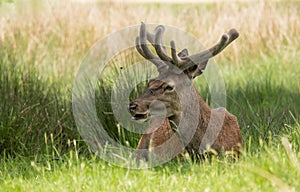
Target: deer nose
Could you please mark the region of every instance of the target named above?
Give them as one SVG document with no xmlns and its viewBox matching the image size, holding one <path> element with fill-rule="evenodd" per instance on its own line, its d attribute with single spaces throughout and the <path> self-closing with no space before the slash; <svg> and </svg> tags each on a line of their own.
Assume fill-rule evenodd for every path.
<svg viewBox="0 0 300 192">
<path fill-rule="evenodd" d="M 130 103 L 128 107 L 129 112 L 133 112 L 137 107 L 138 105 L 134 103 Z"/>
</svg>

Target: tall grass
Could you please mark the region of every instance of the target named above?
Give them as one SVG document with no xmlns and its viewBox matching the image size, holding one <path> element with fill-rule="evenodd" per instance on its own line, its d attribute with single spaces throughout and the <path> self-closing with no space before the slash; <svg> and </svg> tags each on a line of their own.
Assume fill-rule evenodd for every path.
<svg viewBox="0 0 300 192">
<path fill-rule="evenodd" d="M 1 100 L 0 105 L 0 128 L 1 132 L 0 137 L 0 155 L 32 155 L 36 153 L 40 153 L 45 152 L 45 135 L 50 138 L 51 133 L 55 141 L 53 145 L 61 149 L 68 139 L 78 139 L 72 117 L 69 96 L 63 96 L 63 92 L 57 84 L 40 76 L 36 69 L 28 63 L 23 65 L 24 60 L 16 55 L 11 55 L 8 47 L 1 47 L 0 52 L 0 96 Z"/>
<path fill-rule="evenodd" d="M 269 57 L 280 54 L 286 59 L 291 57 L 296 58 L 299 48 L 299 36 L 300 25 L 298 8 L 300 3 L 294 1 L 273 3 L 265 1 L 233 4 L 223 3 L 193 4 L 145 4 L 103 3 L 85 4 L 56 1 L 50 1 L 46 3 L 33 3 L 17 5 L 10 14 L 4 14 L 6 6 L 1 10 L 4 15 L 1 20 L 1 41 L 13 47 L 12 54 L 21 55 L 36 54 L 34 65 L 39 68 L 43 75 L 58 77 L 72 77 L 86 52 L 96 41 L 117 30 L 132 25 L 136 25 L 143 21 L 147 23 L 160 23 L 174 26 L 187 31 L 196 36 L 205 47 L 213 44 L 222 33 L 233 27 L 237 28 L 241 35 L 238 41 L 231 46 L 230 54 L 222 54 L 216 58 L 222 64 L 230 62 L 235 68 L 241 68 L 254 58 Z M 288 63 L 284 62 L 284 66 L 289 67 Z"/>
<path fill-rule="evenodd" d="M 112 32 L 130 25 L 136 25 L 143 21 L 147 23 L 157 23 L 176 26 L 193 34 L 206 46 L 213 44 L 223 32 L 233 27 L 237 28 L 241 35 L 239 39 L 224 52 L 215 58 L 221 67 L 226 84 L 227 92 L 227 109 L 238 117 L 245 141 L 251 140 L 258 147 L 260 138 L 267 141 L 270 135 L 274 137 L 279 137 L 288 132 L 290 127 L 299 121 L 299 105 L 300 69 L 298 65 L 300 61 L 300 39 L 299 3 L 294 1 L 273 3 L 264 1 L 232 4 L 224 3 L 190 4 L 173 4 L 99 3 L 81 4 L 68 2 L 52 1 L 43 3 L 36 1 L 25 2 L 21 1 L 7 9 L 7 4 L 2 4 L 0 10 L 3 16 L 0 21 L 1 89 L 1 151 L 10 154 L 36 154 L 41 152 L 45 149 L 44 133 L 48 136 L 53 134 L 55 143 L 63 150 L 68 139 L 75 139 L 79 138 L 72 115 L 71 104 L 71 89 L 76 71 L 86 53 L 94 43 Z M 119 135 L 117 124 L 110 114 L 110 106 L 108 105 L 98 111 L 104 123 L 108 125 L 110 132 L 116 139 L 121 138 L 121 142 L 130 141 L 130 145 L 135 146 L 138 136 L 125 133 L 125 137 Z M 97 97 L 97 102 L 110 101 L 111 84 L 100 82 Z M 207 89 L 200 78 L 195 82 L 205 98 Z M 124 58 L 123 62 L 127 63 L 133 58 Z"/>
</svg>

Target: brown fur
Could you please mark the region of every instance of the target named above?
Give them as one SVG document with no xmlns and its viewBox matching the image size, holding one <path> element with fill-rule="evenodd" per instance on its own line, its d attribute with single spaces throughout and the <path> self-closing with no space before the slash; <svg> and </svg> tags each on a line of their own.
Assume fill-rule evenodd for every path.
<svg viewBox="0 0 300 192">
<path fill-rule="evenodd" d="M 157 119 L 152 122 L 152 123 L 143 135 L 139 141 L 137 149 L 148 149 L 143 151 L 138 151 L 137 155 L 137 159 L 143 159 L 148 160 L 150 155 L 155 155 L 156 157 L 163 158 L 167 156 L 165 155 L 169 155 L 169 157 L 173 157 L 180 153 L 183 149 L 183 147 L 179 139 L 175 134 L 171 127 L 169 120 L 167 118 L 163 119 Z M 169 140 L 171 142 L 167 143 L 165 143 Z M 162 146 L 160 146 L 164 144 L 166 145 Z M 173 138 L 171 137 L 174 136 Z"/>
<path fill-rule="evenodd" d="M 207 50 L 189 56 L 186 48 L 177 54 L 174 40 L 170 42 L 171 48 L 171 58 L 168 54 L 165 48 L 161 43 L 164 30 L 163 26 L 157 26 L 153 34 L 146 31 L 146 26 L 142 22 L 140 30 L 140 34 L 136 39 L 136 46 L 137 50 L 142 56 L 156 65 L 159 73 L 158 77 L 150 80 L 146 91 L 136 99 L 130 103 L 128 107 L 129 111 L 135 120 L 145 121 L 154 118 L 154 120 L 146 132 L 141 138 L 138 145 L 137 149 L 150 149 L 148 150 L 139 150 L 137 156 L 140 158 L 150 159 L 150 155 L 163 158 L 170 155 L 174 157 L 184 149 L 191 154 L 200 155 L 207 150 L 213 149 L 218 154 L 224 152 L 232 151 L 239 154 L 243 143 L 238 123 L 237 118 L 223 108 L 211 109 L 203 100 L 193 85 L 193 79 L 202 74 L 205 69 L 209 59 L 218 54 L 239 36 L 239 33 L 234 29 L 223 35 L 217 44 Z M 145 43 L 148 40 L 155 48 L 157 55 L 154 55 Z M 159 120 L 157 116 L 165 118 Z M 171 127 L 170 121 L 174 122 Z M 175 68 L 169 66 L 174 64 Z M 182 125 L 180 123 L 183 117 Z M 195 131 L 193 128 L 195 123 Z"/>
<path fill-rule="evenodd" d="M 210 119 L 212 112 L 214 115 L 213 120 L 216 125 L 211 127 L 214 129 L 222 123 L 222 127 L 215 141 L 212 146 L 209 147 L 219 154 L 223 152 L 232 152 L 238 155 L 240 154 L 240 151 L 243 146 L 242 136 L 239 128 L 237 118 L 226 110 L 225 108 L 212 109 L 205 103 L 198 93 L 198 97 L 200 108 L 199 124 L 197 129 L 193 138 L 186 148 L 187 151 L 192 154 L 197 154 L 198 149 L 200 145 L 204 135 L 206 133 L 207 129 Z M 173 154 L 178 154 L 183 150 L 183 146 L 177 136 L 177 140 L 170 145 L 166 146 L 164 150 L 160 149 L 158 150 L 154 149 L 166 142 L 169 139 L 175 134 L 174 130 L 172 128 L 168 118 L 165 118 L 162 123 L 155 121 L 151 124 L 144 134 L 140 139 L 138 144 L 137 149 L 149 149 L 153 153 L 154 153 L 158 156 L 164 156 L 166 151 L 173 150 Z M 145 153 L 138 153 L 137 156 L 138 159 L 148 159 L 149 154 Z M 223 114 L 225 116 L 223 119 Z M 223 120 L 223 122 L 219 121 Z"/>
</svg>

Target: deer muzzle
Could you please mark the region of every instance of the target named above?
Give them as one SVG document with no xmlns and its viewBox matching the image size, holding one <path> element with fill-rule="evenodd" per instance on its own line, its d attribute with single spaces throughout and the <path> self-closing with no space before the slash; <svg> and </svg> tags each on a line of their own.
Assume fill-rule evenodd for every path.
<svg viewBox="0 0 300 192">
<path fill-rule="evenodd" d="M 129 112 L 132 116 L 132 120 L 140 121 L 144 121 L 148 120 L 150 115 L 149 111 L 148 106 L 144 107 L 141 105 L 140 105 L 135 101 L 131 102 L 128 106 L 128 110 Z"/>
<path fill-rule="evenodd" d="M 138 102 L 138 100 L 135 100 L 128 105 L 128 110 L 132 116 L 132 119 L 135 120 L 142 121 L 146 121 L 152 117 L 166 117 L 167 113 L 166 107 L 163 102 L 156 100 L 154 100 L 149 102 L 143 101 L 145 102 Z"/>
</svg>

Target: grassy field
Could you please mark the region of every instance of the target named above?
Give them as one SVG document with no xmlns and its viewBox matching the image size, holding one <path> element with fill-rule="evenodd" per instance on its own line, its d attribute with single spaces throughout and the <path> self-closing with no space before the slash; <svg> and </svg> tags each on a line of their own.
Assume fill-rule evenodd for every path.
<svg viewBox="0 0 300 192">
<path fill-rule="evenodd" d="M 0 191 L 165 191 L 300 191 L 300 35 L 300 3 L 295 1 L 274 2 L 214 3 L 186 4 L 156 4 L 86 3 L 87 4 L 53 1 L 20 1 L 13 3 L 0 3 L 0 161 Z M 245 145 L 244 154 L 236 163 L 225 157 L 213 158 L 200 162 L 194 162 L 187 157 L 183 162 L 172 161 L 161 166 L 143 170 L 136 170 L 120 168 L 102 160 L 90 151 L 81 138 L 77 130 L 71 108 L 73 82 L 78 68 L 89 49 L 99 40 L 113 32 L 131 25 L 138 25 L 141 21 L 175 26 L 196 36 L 203 45 L 210 46 L 226 31 L 234 26 L 240 33 L 240 38 L 215 59 L 221 69 L 226 84 L 227 100 L 227 109 L 238 117 Z M 134 148 L 137 144 L 138 136 L 118 131 L 117 123 L 111 115 L 103 115 L 99 117 L 110 127 L 110 134 L 122 143 L 127 143 Z M 101 84 L 97 93 L 97 103 L 108 99 L 111 87 Z M 199 77 L 196 81 L 197 88 L 206 99 L 207 87 L 203 86 L 204 77 Z M 101 107 L 110 110 L 110 105 Z"/>
</svg>

